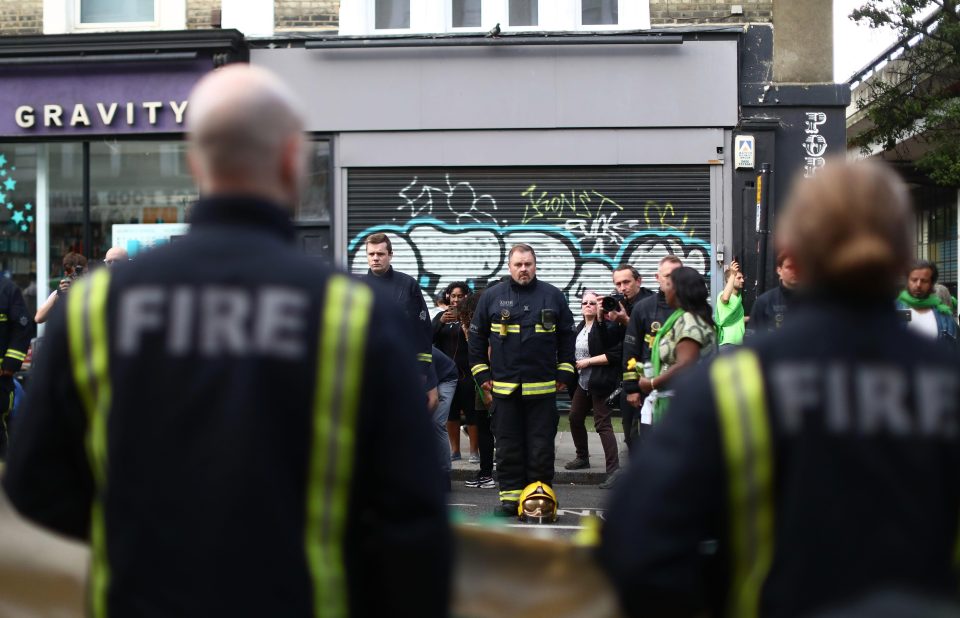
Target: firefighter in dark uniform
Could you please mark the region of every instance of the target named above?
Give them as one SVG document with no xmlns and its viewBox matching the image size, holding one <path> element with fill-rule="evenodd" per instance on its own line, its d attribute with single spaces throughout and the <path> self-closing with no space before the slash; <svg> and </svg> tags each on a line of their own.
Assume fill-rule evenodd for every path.
<svg viewBox="0 0 960 618">
<path fill-rule="evenodd" d="M 30 340 L 30 321 L 21 291 L 16 284 L 4 277 L 0 277 L 0 351 L 4 351 L 0 364 L 0 461 L 5 457 L 9 432 L 9 419 L 13 408 L 14 390 L 14 376 L 25 359 Z"/>
<path fill-rule="evenodd" d="M 957 599 L 956 562 L 960 513 L 960 362 L 955 352 L 908 333 L 891 303 L 913 252 L 909 221 L 913 214 L 906 187 L 888 168 L 876 163 L 846 164 L 840 161 L 823 167 L 814 178 L 800 180 L 780 217 L 777 239 L 781 250 L 794 259 L 804 296 L 782 328 L 693 370 L 677 387 L 670 413 L 655 430 L 611 502 L 602 536 L 601 557 L 630 616 L 695 616 L 708 608 L 713 616 L 777 618 L 829 614 L 835 606 L 893 591 L 935 598 Z"/>
<path fill-rule="evenodd" d="M 182 240 L 144 254 L 121 269 L 101 269 L 74 284 L 66 301 L 55 308 L 42 358 L 28 394 L 28 406 L 16 428 L 3 483 L 13 505 L 32 521 L 91 544 L 90 616 L 393 616 L 399 606 L 419 615 L 441 616 L 447 613 L 450 539 L 435 445 L 419 381 L 409 361 L 413 346 L 389 301 L 349 275 L 332 272 L 297 252 L 290 217 L 303 185 L 306 144 L 295 104 L 286 87 L 265 70 L 235 63 L 211 73 L 199 82 L 190 98 L 190 161 L 203 195 L 191 212 L 191 230 Z M 391 453 L 387 464 L 369 453 Z"/>
<path fill-rule="evenodd" d="M 659 287 L 657 292 L 644 298 L 633 307 L 627 327 L 623 345 L 623 360 L 622 389 L 625 394 L 624 403 L 634 409 L 624 417 L 630 417 L 631 423 L 629 427 L 625 426 L 623 431 L 631 437 L 627 442 L 631 457 L 637 454 L 641 443 L 651 425 L 642 423 L 639 409 L 642 405 L 644 397 L 639 388 L 639 379 L 642 375 L 643 364 L 651 360 L 653 343 L 660 328 L 675 310 L 667 303 L 663 287 L 671 284 L 669 277 L 673 270 L 683 265 L 682 261 L 674 255 L 667 255 L 659 261 L 656 277 Z"/>
<path fill-rule="evenodd" d="M 365 241 L 365 246 L 369 269 L 363 278 L 371 287 L 392 299 L 401 310 L 401 314 L 409 328 L 414 340 L 418 365 L 425 378 L 432 359 L 432 326 L 428 310 L 419 284 L 409 275 L 395 270 L 391 265 L 393 254 L 391 241 L 386 234 L 377 233 L 369 236 Z"/>
<path fill-rule="evenodd" d="M 746 335 L 751 336 L 777 330 L 782 327 L 794 300 L 797 277 L 794 260 L 790 257 L 780 252 L 777 262 L 778 286 L 761 294 L 755 301 L 750 314 L 750 318 L 746 325 Z"/>
<path fill-rule="evenodd" d="M 563 293 L 555 287 L 536 278 L 536 255 L 529 245 L 519 244 L 511 248 L 508 258 L 511 278 L 484 290 L 471 323 L 468 343 L 471 371 L 479 384 L 493 396 L 492 419 L 491 423 L 496 442 L 496 460 L 501 502 L 498 514 L 517 516 L 520 494 L 528 484 L 538 481 L 551 485 L 554 474 L 554 452 L 557 426 L 556 391 L 567 388 L 574 378 L 574 355 L 575 333 L 573 317 Z"/>
</svg>

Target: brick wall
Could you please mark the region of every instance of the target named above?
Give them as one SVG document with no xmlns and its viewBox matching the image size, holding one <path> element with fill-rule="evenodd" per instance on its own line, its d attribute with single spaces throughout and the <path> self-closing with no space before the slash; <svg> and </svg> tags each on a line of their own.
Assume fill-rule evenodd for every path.
<svg viewBox="0 0 960 618">
<path fill-rule="evenodd" d="M 651 26 L 698 24 L 696 23 L 722 23 L 767 22 L 772 21 L 773 7 L 773 0 L 734 0 L 707 2 L 698 2 L 694 0 L 650 0 Z M 744 15 L 731 16 L 732 5 L 741 5 Z"/>
<path fill-rule="evenodd" d="M 340 0 L 275 0 L 275 27 L 277 31 L 304 30 L 336 30 L 338 26 Z"/>
<path fill-rule="evenodd" d="M 42 34 L 42 17 L 43 11 L 42 0 L 0 0 L 0 36 L 15 35 Z"/>
<path fill-rule="evenodd" d="M 213 17 L 214 11 L 221 8 L 221 0 L 187 0 L 186 5 L 187 9 L 186 22 L 187 29 L 209 29 L 220 24 L 213 24 Z"/>
</svg>

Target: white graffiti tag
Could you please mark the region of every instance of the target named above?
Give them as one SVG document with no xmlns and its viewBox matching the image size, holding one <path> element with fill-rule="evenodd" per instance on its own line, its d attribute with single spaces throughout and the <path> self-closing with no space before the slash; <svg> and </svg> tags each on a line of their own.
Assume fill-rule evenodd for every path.
<svg viewBox="0 0 960 618">
<path fill-rule="evenodd" d="M 454 216 L 457 222 L 496 223 L 494 216 L 483 209 L 497 211 L 496 200 L 489 194 L 478 194 L 468 181 L 452 182 L 449 174 L 445 174 L 446 188 L 420 183 L 416 175 L 408 185 L 399 191 L 398 196 L 404 201 L 396 210 L 409 209 L 410 218 L 421 216 L 433 216 L 441 214 L 434 212 L 434 194 L 442 201 L 441 206 Z M 411 196 L 419 184 L 419 191 L 415 197 Z"/>
<path fill-rule="evenodd" d="M 814 176 L 819 169 L 825 165 L 825 155 L 828 147 L 828 143 L 824 136 L 820 134 L 820 127 L 827 122 L 827 115 L 823 112 L 806 112 L 805 131 L 807 135 L 802 145 L 805 155 L 804 175 L 808 178 Z"/>
</svg>

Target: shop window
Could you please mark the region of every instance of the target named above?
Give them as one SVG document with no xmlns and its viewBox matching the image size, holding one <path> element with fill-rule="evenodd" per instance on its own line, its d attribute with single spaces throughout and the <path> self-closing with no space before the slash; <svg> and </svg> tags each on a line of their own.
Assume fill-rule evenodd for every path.
<svg viewBox="0 0 960 618">
<path fill-rule="evenodd" d="M 509 6 L 508 25 L 511 27 L 534 27 L 538 26 L 538 0 L 509 0 Z"/>
<path fill-rule="evenodd" d="M 43 34 L 61 34 L 75 32 L 117 31 L 130 30 L 181 30 L 186 28 L 186 0 L 43 0 Z"/>
<path fill-rule="evenodd" d="M 0 144 L 0 275 L 11 279 L 23 292 L 30 318 L 36 311 L 38 293 L 35 264 L 36 240 L 37 166 L 37 144 L 10 144 Z"/>
<path fill-rule="evenodd" d="M 451 25 L 452 28 L 477 28 L 481 26 L 481 0 L 452 0 Z"/>
<path fill-rule="evenodd" d="M 604 25 L 605 26 L 618 25 L 619 21 L 619 0 L 582 0 L 581 11 L 581 25 L 588 26 Z"/>
<path fill-rule="evenodd" d="M 378 30 L 410 29 L 410 0 L 375 0 L 375 28 Z"/>
<path fill-rule="evenodd" d="M 308 185 L 302 199 L 295 212 L 295 218 L 297 222 L 308 222 L 329 221 L 329 207 L 330 183 L 329 174 L 331 162 L 330 153 L 330 142 L 325 140 L 313 142 L 310 157 Z"/>
<path fill-rule="evenodd" d="M 101 24 L 152 23 L 156 21 L 156 0 L 77 0 L 79 7 L 79 20 L 80 25 Z"/>
</svg>

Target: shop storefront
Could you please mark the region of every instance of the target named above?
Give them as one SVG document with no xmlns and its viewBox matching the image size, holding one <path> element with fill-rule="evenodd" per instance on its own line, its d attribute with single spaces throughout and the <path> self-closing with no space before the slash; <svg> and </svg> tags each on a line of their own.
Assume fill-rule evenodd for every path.
<svg viewBox="0 0 960 618">
<path fill-rule="evenodd" d="M 133 255 L 185 232 L 190 207 L 198 192 L 189 172 L 184 134 L 189 90 L 204 74 L 228 62 L 247 61 L 246 43 L 239 32 L 225 30 L 0 38 L 0 209 L 0 271 L 22 287 L 31 313 L 62 277 L 62 256 L 71 251 L 87 256 L 90 268 L 97 267 L 110 246 L 122 245 Z M 312 143 L 310 186 L 296 214 L 302 248 L 309 254 L 329 254 L 329 140 L 317 139 Z"/>
<path fill-rule="evenodd" d="M 462 46 L 405 45 L 403 41 L 335 39 L 293 42 L 251 50 L 251 62 L 279 73 L 308 103 L 308 129 L 332 136 L 334 154 L 335 256 L 356 273 L 366 271 L 362 239 L 372 232 L 385 232 L 394 240 L 394 267 L 417 277 L 426 294 L 434 296 L 453 280 L 467 280 L 479 286 L 507 275 L 506 252 L 514 242 L 528 242 L 538 250 L 538 275 L 563 289 L 579 313 L 579 298 L 585 290 L 610 291 L 613 268 L 624 262 L 638 266 L 650 288 L 659 258 L 674 253 L 705 274 L 716 292 L 720 284 L 718 264 L 731 233 L 731 161 L 728 145 L 738 120 L 738 33 L 733 31 L 668 36 L 630 34 L 604 44 L 558 36 L 551 44 L 486 46 L 465 40 Z"/>
<path fill-rule="evenodd" d="M 156 33 L 73 35 L 37 37 L 6 37 L 0 40 L 0 190 L 0 269 L 22 287 L 30 310 L 54 288 L 62 275 L 61 260 L 68 251 L 86 255 L 90 267 L 97 265 L 114 242 L 114 225 L 182 224 L 197 192 L 186 165 L 183 134 L 188 94 L 195 81 L 219 64 L 246 59 L 245 45 L 239 32 L 226 31 L 218 33 Z"/>
</svg>

